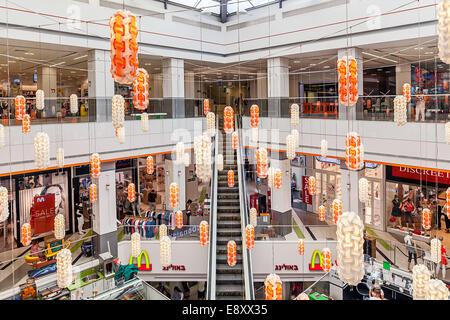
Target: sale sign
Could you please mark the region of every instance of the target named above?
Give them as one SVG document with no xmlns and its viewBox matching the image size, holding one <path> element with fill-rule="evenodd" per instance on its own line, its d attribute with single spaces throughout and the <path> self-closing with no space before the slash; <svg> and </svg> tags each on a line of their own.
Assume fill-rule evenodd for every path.
<svg viewBox="0 0 450 320">
<path fill-rule="evenodd" d="M 31 225 L 34 230 L 34 235 L 48 232 L 54 230 L 55 205 L 55 194 L 49 194 L 42 196 L 35 196 L 31 216 Z"/>
<path fill-rule="evenodd" d="M 311 206 L 312 202 L 312 197 L 309 192 L 308 186 L 308 182 L 309 176 L 302 176 L 302 181 L 303 199 L 303 203 L 310 204 Z"/>
</svg>

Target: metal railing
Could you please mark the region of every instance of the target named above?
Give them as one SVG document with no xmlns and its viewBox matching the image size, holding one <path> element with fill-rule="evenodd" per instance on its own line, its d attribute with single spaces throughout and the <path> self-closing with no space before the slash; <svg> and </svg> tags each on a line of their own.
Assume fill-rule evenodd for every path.
<svg viewBox="0 0 450 320">
<path fill-rule="evenodd" d="M 252 261 L 250 252 L 247 248 L 245 244 L 245 230 L 246 226 L 249 222 L 249 207 L 247 201 L 247 197 L 245 177 L 245 169 L 243 163 L 243 152 L 242 143 L 240 143 L 237 152 L 237 163 L 238 171 L 240 202 L 241 224 L 241 232 L 243 239 L 242 244 L 243 266 L 244 272 L 245 294 L 245 300 L 255 300 L 254 286 L 253 282 Z M 243 142 L 242 132 L 239 128 L 242 128 L 242 125 L 238 120 L 236 116 L 236 127 L 238 128 L 239 140 L 239 141 Z M 239 120 L 243 118 L 239 117 Z"/>
<path fill-rule="evenodd" d="M 218 172 L 216 162 L 218 151 L 218 136 L 217 131 L 214 140 L 214 157 L 212 162 L 213 168 L 212 166 L 211 195 L 210 224 L 210 239 L 209 246 L 208 259 L 209 263 L 207 271 L 207 300 L 216 300 L 216 253 L 217 231 L 217 200 Z M 216 121 L 216 128 L 218 128 L 218 118 Z"/>
</svg>

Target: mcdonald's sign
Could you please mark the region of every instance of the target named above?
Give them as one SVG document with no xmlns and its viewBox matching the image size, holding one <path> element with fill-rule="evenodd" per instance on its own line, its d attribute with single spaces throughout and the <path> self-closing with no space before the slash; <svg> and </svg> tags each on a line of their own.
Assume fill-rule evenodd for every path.
<svg viewBox="0 0 450 320">
<path fill-rule="evenodd" d="M 312 255 L 311 262 L 309 265 L 309 270 L 316 271 L 323 271 L 323 260 L 321 252 L 316 249 L 313 253 Z M 319 264 L 316 263 L 316 258 L 317 254 L 319 257 Z M 335 260 L 336 266 L 337 264 Z"/>
<path fill-rule="evenodd" d="M 152 270 L 152 266 L 149 262 L 148 254 L 147 254 L 146 250 L 142 250 L 138 257 L 137 258 L 137 266 L 139 271 L 150 271 Z M 142 255 L 144 255 L 146 263 L 145 265 L 141 265 Z M 130 255 L 130 259 L 129 263 L 130 265 L 133 264 L 133 256 Z"/>
</svg>

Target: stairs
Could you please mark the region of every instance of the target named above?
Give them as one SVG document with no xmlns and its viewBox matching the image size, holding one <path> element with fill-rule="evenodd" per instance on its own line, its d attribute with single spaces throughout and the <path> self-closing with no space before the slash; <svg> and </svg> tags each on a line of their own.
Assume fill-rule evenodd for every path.
<svg viewBox="0 0 450 320">
<path fill-rule="evenodd" d="M 218 149 L 223 151 L 224 165 L 224 170 L 218 172 L 217 210 L 217 231 L 216 254 L 216 300 L 244 300 L 244 278 L 242 260 L 242 242 L 239 191 L 236 151 L 231 148 L 231 135 L 226 135 L 223 131 L 223 119 L 219 119 L 219 131 L 218 135 L 222 135 L 222 147 Z M 237 262 L 234 267 L 230 267 L 227 262 L 227 244 L 230 239 L 236 241 L 237 258 Z M 234 174 L 235 184 L 233 188 L 228 188 L 227 177 L 228 170 L 233 170 Z"/>
</svg>

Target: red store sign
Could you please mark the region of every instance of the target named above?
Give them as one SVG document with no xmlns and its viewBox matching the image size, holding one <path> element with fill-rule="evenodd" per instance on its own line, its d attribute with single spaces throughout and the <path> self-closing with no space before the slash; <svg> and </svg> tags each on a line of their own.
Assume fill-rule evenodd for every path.
<svg viewBox="0 0 450 320">
<path fill-rule="evenodd" d="M 52 231 L 54 228 L 55 206 L 55 194 L 47 194 L 49 195 L 37 196 L 34 197 L 34 202 L 31 214 L 31 225 L 34 230 L 34 235 L 36 235 Z"/>
<path fill-rule="evenodd" d="M 309 176 L 302 176 L 302 181 L 303 199 L 303 203 L 310 204 L 311 206 L 312 202 L 312 197 L 309 192 L 308 187 L 308 182 Z"/>
<path fill-rule="evenodd" d="M 403 178 L 421 181 L 438 182 L 439 184 L 450 185 L 450 172 L 444 172 L 427 169 L 412 168 L 406 167 L 400 167 L 392 166 L 392 176 L 395 177 Z"/>
</svg>

